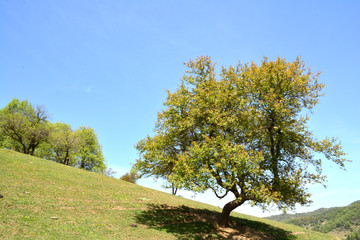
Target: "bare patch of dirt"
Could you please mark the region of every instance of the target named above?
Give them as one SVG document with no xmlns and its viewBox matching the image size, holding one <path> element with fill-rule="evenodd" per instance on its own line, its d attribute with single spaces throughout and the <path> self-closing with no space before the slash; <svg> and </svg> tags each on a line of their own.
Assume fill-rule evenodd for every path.
<svg viewBox="0 0 360 240">
<path fill-rule="evenodd" d="M 64 206 L 60 207 L 60 209 L 67 210 L 73 210 L 76 208 L 74 207 L 67 206 Z"/>
<path fill-rule="evenodd" d="M 113 210 L 127 210 L 129 209 L 121 206 L 116 206 L 111 209 Z"/>
<path fill-rule="evenodd" d="M 273 239 L 273 237 L 269 236 L 268 236 L 264 233 L 256 231 L 254 229 L 238 226 L 234 228 L 227 227 L 227 228 L 222 227 L 218 227 L 219 236 L 220 235 L 226 239 L 243 240 L 247 240 L 249 239 L 254 240 Z"/>
</svg>

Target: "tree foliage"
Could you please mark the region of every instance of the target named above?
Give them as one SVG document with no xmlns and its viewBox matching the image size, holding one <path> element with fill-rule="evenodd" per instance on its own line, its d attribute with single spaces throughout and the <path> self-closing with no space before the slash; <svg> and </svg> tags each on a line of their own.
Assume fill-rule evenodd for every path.
<svg viewBox="0 0 360 240">
<path fill-rule="evenodd" d="M 79 150 L 77 155 L 78 159 L 77 165 L 79 168 L 91 171 L 103 173 L 106 169 L 104 161 L 104 157 L 102 153 L 102 149 L 100 144 L 99 144 L 97 136 L 93 128 L 87 127 L 81 127 L 75 131 L 75 135 L 79 138 L 80 142 Z"/>
<path fill-rule="evenodd" d="M 318 140 L 308 128 L 308 114 L 317 103 L 324 85 L 318 82 L 318 74 L 312 73 L 298 57 L 293 63 L 280 58 L 271 62 L 265 57 L 259 66 L 254 63 L 232 66 L 228 68 L 223 67 L 219 76 L 215 72 L 215 66 L 209 57 L 200 57 L 194 61 L 190 60 L 186 65 L 189 69 L 184 76 L 176 92 L 172 93 L 168 92 L 168 97 L 164 104 L 167 108 L 159 113 L 154 136 L 143 139 L 135 146 L 141 155 L 135 166 L 142 174 L 161 176 L 177 187 L 199 192 L 211 189 L 217 197 L 222 198 L 231 192 L 235 199 L 225 205 L 219 224 L 226 224 L 231 211 L 247 201 L 265 208 L 270 204 L 275 204 L 281 209 L 293 208 L 298 203 L 303 205 L 310 203 L 310 195 L 307 190 L 307 183 L 324 183 L 326 176 L 322 174 L 322 159 L 315 156 L 319 153 L 344 168 L 344 153 L 339 142 L 334 138 Z"/>
<path fill-rule="evenodd" d="M 132 183 L 136 183 L 136 182 L 139 178 L 139 176 L 135 170 L 133 169 L 131 169 L 131 171 L 126 173 L 120 177 L 120 180 L 126 181 Z"/>
<path fill-rule="evenodd" d="M 101 173 L 105 173 L 106 169 L 104 157 L 102 153 L 102 149 L 94 129 L 87 127 L 81 127 L 73 132 L 71 126 L 65 123 L 53 123 L 51 129 L 49 140 L 40 147 L 37 155 L 40 157 L 67 165 L 73 166 L 87 170 Z"/>
<path fill-rule="evenodd" d="M 347 240 L 360 240 L 360 229 L 357 230 L 357 231 L 349 233 L 346 239 Z"/>
<path fill-rule="evenodd" d="M 136 146 L 137 149 L 144 154 L 143 161 L 138 161 L 134 167 L 139 170 L 139 178 L 152 176 L 156 178 L 156 179 L 161 178 L 169 182 L 171 181 L 167 178 L 171 175 L 174 166 L 174 162 L 181 149 L 176 148 L 171 142 L 175 139 L 165 135 L 157 135 L 152 138 L 148 137 L 138 142 Z M 172 194 L 176 195 L 178 188 L 172 183 L 165 185 L 165 188 L 172 188 Z M 152 161 L 152 159 L 161 159 L 161 161 Z"/>
<path fill-rule="evenodd" d="M 17 99 L 13 99 L 6 107 L 0 110 L 0 130 L 2 135 L 2 141 L 4 146 L 27 154 L 34 155 L 36 149 L 41 143 L 46 141 L 50 133 L 50 126 L 48 120 L 48 114 L 43 106 L 38 106 L 34 109 L 28 101 L 20 101 Z"/>
<path fill-rule="evenodd" d="M 71 127 L 71 126 L 65 123 L 53 123 L 52 126 L 52 130 L 49 137 L 49 140 L 40 147 L 40 151 L 38 154 L 38 156 L 57 162 L 61 163 L 66 165 L 75 166 L 77 161 L 77 154 L 79 151 L 81 140 L 74 132 Z"/>
<path fill-rule="evenodd" d="M 7 106 L 0 110 L 0 147 L 12 149 L 26 154 L 30 154 L 67 165 L 78 167 L 90 171 L 104 173 L 106 169 L 104 157 L 102 153 L 102 149 L 94 129 L 87 127 L 81 127 L 74 132 L 70 125 L 65 123 L 52 123 L 48 121 L 48 114 L 43 106 L 39 106 L 34 109 L 30 103 L 26 100 L 20 101 L 14 98 Z"/>
</svg>

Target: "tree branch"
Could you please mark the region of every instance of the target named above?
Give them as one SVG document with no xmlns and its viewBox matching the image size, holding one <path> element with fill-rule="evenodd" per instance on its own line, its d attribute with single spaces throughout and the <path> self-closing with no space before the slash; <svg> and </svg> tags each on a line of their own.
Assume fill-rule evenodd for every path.
<svg viewBox="0 0 360 240">
<path fill-rule="evenodd" d="M 225 197 L 226 195 L 227 197 L 227 195 L 229 191 L 230 190 L 226 190 L 225 194 L 223 196 L 219 196 L 216 191 L 213 187 L 209 186 L 213 191 L 215 194 L 217 198 L 221 199 Z"/>
</svg>

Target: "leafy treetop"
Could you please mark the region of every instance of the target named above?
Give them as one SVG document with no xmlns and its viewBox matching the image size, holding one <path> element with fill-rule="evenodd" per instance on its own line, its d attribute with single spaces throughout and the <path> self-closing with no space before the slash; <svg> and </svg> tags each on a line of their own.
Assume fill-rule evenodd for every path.
<svg viewBox="0 0 360 240">
<path fill-rule="evenodd" d="M 143 139 L 135 146 L 141 155 L 135 166 L 142 174 L 163 177 L 177 187 L 199 192 L 211 189 L 217 197 L 222 198 L 231 192 L 235 199 L 225 205 L 219 224 L 227 224 L 230 212 L 247 201 L 265 208 L 274 202 L 281 209 L 294 208 L 297 203 L 304 205 L 310 203 L 310 195 L 307 190 L 308 183 L 324 183 L 327 177 L 322 174 L 322 159 L 317 157 L 316 153 L 320 153 L 343 168 L 345 160 L 341 146 L 336 138 L 327 138 L 319 141 L 308 128 L 309 117 L 307 113 L 318 103 L 324 85 L 318 82 L 319 73 L 315 74 L 298 58 L 292 62 L 279 58 L 271 62 L 265 57 L 259 66 L 255 63 L 241 64 L 227 68 L 222 67 L 219 77 L 215 72 L 215 66 L 209 57 L 200 57 L 194 61 L 190 60 L 186 65 L 189 69 L 184 76 L 176 92 L 172 93 L 168 92 L 168 97 L 164 104 L 167 108 L 159 114 L 155 129 L 155 136 Z"/>
</svg>

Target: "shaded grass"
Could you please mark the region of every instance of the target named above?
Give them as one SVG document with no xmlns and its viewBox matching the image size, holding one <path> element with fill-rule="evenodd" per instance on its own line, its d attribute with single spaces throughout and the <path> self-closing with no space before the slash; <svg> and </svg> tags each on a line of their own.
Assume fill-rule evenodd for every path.
<svg viewBox="0 0 360 240">
<path fill-rule="evenodd" d="M 225 229 L 216 228 L 213 223 L 219 212 L 219 208 L 146 188 L 102 175 L 66 166 L 49 161 L 11 151 L 0 149 L 0 194 L 4 196 L 0 201 L 0 239 L 162 239 L 230 239 L 239 236 L 245 236 L 249 239 L 266 239 L 279 234 L 286 239 L 332 239 L 327 235 L 322 235 L 293 226 L 285 224 L 238 214 L 233 214 L 233 228 Z M 297 235 L 288 234 L 296 232 L 305 232 Z"/>
<path fill-rule="evenodd" d="M 157 205 L 159 204 L 148 204 L 148 209 L 139 213 L 136 217 L 137 222 L 148 226 L 151 228 L 167 232 L 173 234 L 179 239 L 222 239 L 213 223 L 213 217 L 217 216 L 218 212 L 202 209 L 191 208 L 183 205 L 177 207 L 169 206 L 165 204 Z"/>
<path fill-rule="evenodd" d="M 232 217 L 230 223 L 230 227 L 226 228 L 217 227 L 215 223 L 220 214 L 219 212 L 206 209 L 190 208 L 192 207 L 184 206 L 173 207 L 165 204 L 161 205 L 152 204 L 148 204 L 148 210 L 140 212 L 136 217 L 138 223 L 147 225 L 151 228 L 174 234 L 179 239 L 230 239 L 242 237 L 244 239 L 248 238 L 255 239 L 288 239 L 286 240 L 296 239 L 296 236 L 290 234 L 291 232 L 280 228 L 274 227 L 268 224 L 237 217 Z"/>
</svg>

